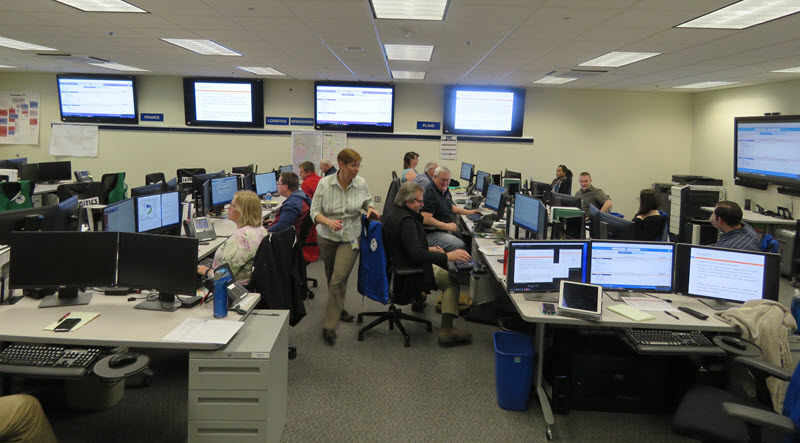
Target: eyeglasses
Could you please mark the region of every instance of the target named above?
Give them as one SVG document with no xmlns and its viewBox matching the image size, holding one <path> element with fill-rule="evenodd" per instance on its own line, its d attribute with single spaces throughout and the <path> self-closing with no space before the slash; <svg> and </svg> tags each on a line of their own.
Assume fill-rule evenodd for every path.
<svg viewBox="0 0 800 443">
<path fill-rule="evenodd" d="M 284 186 L 286 186 L 284 183 L 278 182 L 277 185 Z"/>
<path fill-rule="evenodd" d="M 237 209 L 236 205 L 232 202 L 228 205 L 229 207 L 229 209 Z"/>
<path fill-rule="evenodd" d="M 424 203 L 424 200 L 420 199 L 416 199 L 415 197 L 414 201 L 416 201 L 416 202 L 421 204 Z"/>
</svg>

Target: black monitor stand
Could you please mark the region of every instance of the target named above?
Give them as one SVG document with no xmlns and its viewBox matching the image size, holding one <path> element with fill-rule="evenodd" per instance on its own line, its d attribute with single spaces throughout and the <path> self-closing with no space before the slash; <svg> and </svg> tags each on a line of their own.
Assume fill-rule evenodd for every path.
<svg viewBox="0 0 800 443">
<path fill-rule="evenodd" d="M 175 294 L 164 293 L 162 292 L 157 300 L 146 300 L 133 307 L 136 309 L 151 310 L 172 312 L 181 307 L 181 302 L 175 298 Z"/>
<path fill-rule="evenodd" d="M 723 300 L 698 297 L 697 300 L 711 308 L 715 310 L 727 310 L 727 309 L 740 307 L 742 305 L 739 303 L 731 302 Z"/>
<path fill-rule="evenodd" d="M 80 293 L 78 288 L 58 288 L 58 294 L 44 297 L 39 305 L 39 308 L 58 307 L 70 306 L 87 305 L 91 302 L 92 294 L 86 293 Z"/>
</svg>

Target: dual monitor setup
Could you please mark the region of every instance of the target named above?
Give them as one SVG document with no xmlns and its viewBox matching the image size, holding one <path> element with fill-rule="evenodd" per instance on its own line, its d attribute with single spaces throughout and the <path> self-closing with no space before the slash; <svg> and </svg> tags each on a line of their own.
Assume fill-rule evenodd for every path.
<svg viewBox="0 0 800 443">
<path fill-rule="evenodd" d="M 39 162 L 41 163 L 28 163 L 26 158 L 16 158 L 14 159 L 0 160 L 0 169 L 14 169 L 18 171 L 18 180 L 25 180 L 37 183 L 55 183 L 72 179 L 72 170 L 71 161 Z"/>
<path fill-rule="evenodd" d="M 124 288 L 158 291 L 158 299 L 143 301 L 135 308 L 172 311 L 181 305 L 175 301 L 175 294 L 195 295 L 198 241 L 193 238 L 120 232 L 13 232 L 10 237 L 11 256 L 9 274 L 9 288 L 36 291 L 58 290 L 58 294 L 45 297 L 39 307 L 66 306 L 88 304 L 92 294 L 80 293 L 87 288 Z M 52 251 L 69 251 L 70 259 L 64 260 L 64 255 Z"/>
<path fill-rule="evenodd" d="M 546 241 L 521 240 L 508 242 L 507 283 L 509 293 L 525 293 L 533 299 L 541 299 L 542 295 L 533 293 L 558 292 L 561 280 L 600 285 L 606 291 L 657 293 L 678 293 L 696 297 L 702 302 L 715 309 L 724 309 L 749 300 L 760 299 L 777 300 L 779 291 L 780 258 L 778 254 L 733 250 L 679 243 L 594 240 Z"/>
</svg>

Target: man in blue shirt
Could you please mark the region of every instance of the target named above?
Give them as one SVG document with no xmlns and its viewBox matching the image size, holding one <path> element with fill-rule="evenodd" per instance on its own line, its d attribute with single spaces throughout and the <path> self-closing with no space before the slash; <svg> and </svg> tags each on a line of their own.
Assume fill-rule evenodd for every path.
<svg viewBox="0 0 800 443">
<path fill-rule="evenodd" d="M 428 162 L 425 166 L 423 172 L 413 179 L 413 182 L 420 184 L 424 189 L 433 181 L 434 171 L 439 165 L 435 162 Z"/>
<path fill-rule="evenodd" d="M 265 221 L 268 232 L 280 232 L 294 225 L 297 232 L 299 233 L 303 223 L 308 214 L 311 202 L 311 198 L 308 197 L 303 190 L 299 189 L 299 177 L 293 172 L 282 172 L 277 182 L 278 193 L 286 199 L 279 208 L 274 219 Z"/>
<path fill-rule="evenodd" d="M 761 251 L 759 238 L 752 227 L 742 221 L 743 212 L 737 203 L 730 201 L 720 201 L 717 204 L 709 220 L 711 224 L 722 232 L 715 246 L 725 248 L 752 251 Z"/>
</svg>

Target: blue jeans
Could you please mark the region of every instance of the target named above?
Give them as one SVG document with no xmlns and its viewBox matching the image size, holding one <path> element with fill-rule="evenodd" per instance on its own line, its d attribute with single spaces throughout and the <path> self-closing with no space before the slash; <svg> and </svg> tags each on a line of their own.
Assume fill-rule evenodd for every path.
<svg viewBox="0 0 800 443">
<path fill-rule="evenodd" d="M 466 247 L 464 242 L 457 233 L 459 231 L 454 232 L 444 231 L 434 231 L 427 234 L 428 245 L 432 247 L 439 246 L 446 252 L 450 252 L 459 249 L 465 249 Z"/>
</svg>

